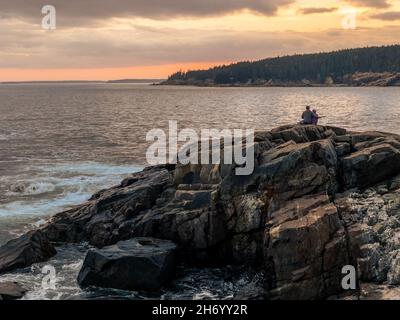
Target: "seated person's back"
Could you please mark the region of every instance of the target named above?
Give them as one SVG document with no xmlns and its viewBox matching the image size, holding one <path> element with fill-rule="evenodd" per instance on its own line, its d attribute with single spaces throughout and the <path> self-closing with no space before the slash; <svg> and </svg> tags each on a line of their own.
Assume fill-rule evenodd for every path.
<svg viewBox="0 0 400 320">
<path fill-rule="evenodd" d="M 308 106 L 307 109 L 307 110 L 303 112 L 302 116 L 303 122 L 303 124 L 312 124 L 313 113 L 312 112 L 309 108 Z"/>
</svg>

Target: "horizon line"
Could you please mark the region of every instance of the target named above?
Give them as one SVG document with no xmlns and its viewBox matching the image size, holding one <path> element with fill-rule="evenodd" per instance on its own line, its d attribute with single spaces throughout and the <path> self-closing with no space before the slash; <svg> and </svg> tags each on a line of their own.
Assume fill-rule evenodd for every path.
<svg viewBox="0 0 400 320">
<path fill-rule="evenodd" d="M 33 83 L 81 83 L 85 82 L 94 83 L 132 83 L 134 82 L 139 83 L 158 82 L 167 80 L 167 78 L 133 78 L 131 79 L 125 79 L 103 80 L 93 80 L 89 79 L 85 80 L 29 80 L 23 81 L 25 80 L 19 81 L 0 81 L 0 84 L 4 84 Z"/>
</svg>

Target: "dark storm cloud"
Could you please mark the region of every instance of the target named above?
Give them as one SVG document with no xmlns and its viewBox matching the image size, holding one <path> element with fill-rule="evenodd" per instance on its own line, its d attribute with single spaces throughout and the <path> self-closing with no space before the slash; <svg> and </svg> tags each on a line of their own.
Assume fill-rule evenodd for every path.
<svg viewBox="0 0 400 320">
<path fill-rule="evenodd" d="M 385 8 L 390 7 L 390 4 L 388 0 L 347 0 L 347 2 L 352 4 L 355 5 L 364 7 L 381 8 Z"/>
<path fill-rule="evenodd" d="M 278 9 L 281 6 L 293 3 L 296 0 L 192 0 L 114 0 L 74 0 L 70 1 L 62 0 L 0 0 L 0 12 L 7 14 L 11 14 L 15 16 L 35 19 L 40 13 L 42 6 L 49 4 L 54 5 L 57 10 L 58 17 L 62 19 L 86 19 L 90 24 L 90 20 L 105 19 L 112 17 L 123 17 L 130 16 L 156 18 L 166 19 L 165 18 L 188 16 L 198 16 L 219 15 L 244 10 L 249 10 L 253 12 L 265 15 L 273 15 Z"/>
<path fill-rule="evenodd" d="M 371 15 L 370 18 L 375 19 L 387 21 L 391 21 L 400 20 L 400 11 L 394 11 L 392 12 L 387 12 Z"/>
<path fill-rule="evenodd" d="M 328 13 L 333 12 L 337 10 L 337 8 L 332 8 L 314 7 L 311 7 L 307 8 L 301 8 L 299 11 L 299 13 L 307 15 L 308 14 L 309 14 Z"/>
</svg>

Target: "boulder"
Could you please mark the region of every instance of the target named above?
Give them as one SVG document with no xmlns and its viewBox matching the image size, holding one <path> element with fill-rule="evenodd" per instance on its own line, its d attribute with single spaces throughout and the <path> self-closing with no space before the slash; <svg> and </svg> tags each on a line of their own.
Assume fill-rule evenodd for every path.
<svg viewBox="0 0 400 320">
<path fill-rule="evenodd" d="M 15 282 L 0 282 L 0 300 L 16 300 L 21 298 L 25 295 L 26 291 L 22 286 Z"/>
<path fill-rule="evenodd" d="M 341 162 L 343 170 L 342 178 L 346 189 L 349 189 L 355 187 L 368 187 L 396 175 L 400 173 L 400 150 L 388 143 L 384 142 L 370 147 L 364 148 L 343 158 Z"/>
<path fill-rule="evenodd" d="M 324 139 L 328 137 L 333 137 L 337 135 L 341 136 L 346 134 L 346 130 L 341 128 L 329 126 L 300 125 L 292 126 L 294 125 L 289 125 L 276 128 L 271 130 L 272 140 L 282 140 L 286 142 L 289 141 L 293 141 L 297 143 L 301 143 L 313 141 L 320 140 Z"/>
<path fill-rule="evenodd" d="M 330 139 L 297 144 L 287 143 L 263 153 L 260 157 L 260 164 L 256 169 L 252 179 L 257 179 L 260 184 L 264 183 L 273 190 L 275 199 L 280 198 L 282 201 L 304 196 L 308 194 L 317 193 L 328 190 L 335 189 L 337 168 L 338 162 L 334 146 Z"/>
<path fill-rule="evenodd" d="M 93 286 L 129 290 L 135 290 L 156 291 L 174 277 L 175 273 L 175 255 L 176 245 L 169 241 L 162 240 L 151 238 L 137 238 L 120 242 L 115 245 L 106 247 L 102 249 L 92 249 L 87 254 L 77 280 L 81 287 Z"/>
<path fill-rule="evenodd" d="M 338 157 L 342 157 L 347 155 L 351 153 L 351 145 L 349 143 L 343 142 L 339 142 L 341 143 L 336 143 L 335 148 L 336 152 Z"/>
<path fill-rule="evenodd" d="M 276 211 L 271 213 L 271 219 L 265 235 L 265 255 L 269 270 L 274 270 L 274 276 L 269 280 L 272 298 L 287 299 L 309 299 L 325 297 L 340 290 L 341 267 L 349 263 L 346 252 L 346 236 L 343 223 L 340 218 L 336 208 L 329 200 L 327 196 L 322 195 L 314 198 L 297 199 Z"/>
<path fill-rule="evenodd" d="M 119 226 L 124 222 L 128 220 L 134 219 L 143 214 L 158 203 L 162 203 L 164 198 L 168 199 L 173 196 L 168 189 L 172 184 L 172 176 L 168 168 L 160 167 L 154 167 L 134 174 L 127 178 L 118 186 L 105 190 L 103 190 L 96 194 L 86 203 L 65 212 L 60 213 L 52 217 L 42 230 L 53 242 L 78 242 L 87 241 L 92 245 L 99 247 L 110 245 L 130 237 L 130 235 L 118 233 Z"/>
<path fill-rule="evenodd" d="M 3 273 L 15 270 L 15 269 L 28 267 L 34 263 L 42 262 L 47 260 L 55 255 L 56 251 L 54 247 L 50 242 L 45 234 L 39 230 L 31 231 L 14 240 L 8 242 L 0 248 L 0 273 Z"/>
</svg>

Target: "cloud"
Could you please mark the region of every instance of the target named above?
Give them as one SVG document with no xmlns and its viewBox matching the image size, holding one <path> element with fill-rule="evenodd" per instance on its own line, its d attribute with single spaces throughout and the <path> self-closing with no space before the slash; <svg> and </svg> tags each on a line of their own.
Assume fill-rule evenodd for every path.
<svg viewBox="0 0 400 320">
<path fill-rule="evenodd" d="M 353 30 L 332 29 L 324 31 L 308 32 L 283 31 L 279 32 L 216 30 L 211 32 L 195 29 L 183 29 L 134 25 L 132 29 L 116 30 L 108 30 L 100 28 L 63 29 L 56 32 L 48 32 L 39 28 L 33 28 L 28 24 L 16 25 L 14 21 L 0 22 L 0 68 L 19 68 L 26 69 L 41 68 L 45 69 L 56 68 L 86 68 L 116 68 L 140 66 L 151 66 L 195 62 L 252 60 L 281 55 L 336 50 L 342 48 L 389 44 L 397 42 L 395 35 L 400 33 L 400 27 L 393 27 Z M 11 23 L 14 27 L 10 28 Z"/>
<path fill-rule="evenodd" d="M 309 7 L 307 8 L 303 8 L 299 9 L 299 13 L 307 15 L 308 14 L 309 14 L 328 13 L 333 12 L 337 10 L 337 8 L 331 7 L 332 8 L 316 7 Z"/>
<path fill-rule="evenodd" d="M 307 32 L 285 31 L 277 32 L 273 31 L 237 30 L 229 29 L 223 30 L 189 22 L 185 27 L 165 21 L 148 21 L 144 19 L 118 19 L 115 27 L 114 20 L 102 23 L 102 19 L 107 19 L 115 17 L 138 16 L 163 19 L 169 17 L 194 15 L 198 17 L 223 14 L 240 10 L 251 10 L 260 14 L 271 15 L 282 5 L 290 4 L 295 0 L 227 0 L 223 1 L 211 0 L 194 1 L 184 0 L 138 0 L 125 1 L 87 0 L 75 1 L 55 0 L 51 3 L 57 7 L 57 30 L 53 31 L 42 30 L 40 26 L 41 16 L 41 2 L 37 0 L 0 0 L 0 4 L 4 18 L 0 19 L 0 68 L 42 69 L 113 68 L 121 68 L 139 66 L 151 66 L 197 62 L 224 61 L 236 61 L 262 58 L 280 55 L 310 52 L 328 51 L 348 47 L 388 44 L 397 42 L 396 35 L 400 33 L 400 28 L 382 28 L 355 30 L 332 29 L 324 31 Z M 66 23 L 76 21 L 81 22 L 72 28 L 60 28 L 60 19 Z M 302 8 L 309 14 L 335 8 Z"/>
<path fill-rule="evenodd" d="M 375 19 L 387 21 L 391 21 L 400 20 L 400 11 L 393 11 L 391 12 L 387 12 L 376 14 L 370 15 L 369 17 L 373 19 Z"/>
<path fill-rule="evenodd" d="M 259 14 L 266 15 L 273 15 L 278 11 L 279 7 L 294 3 L 296 0 L 205 0 L 194 1 L 184 0 L 122 0 L 118 1 L 104 0 L 52 0 L 50 4 L 54 5 L 57 11 L 57 18 L 65 24 L 69 24 L 68 20 L 76 21 L 81 19 L 81 23 L 88 23 L 92 20 L 113 18 L 114 17 L 142 17 L 158 19 L 165 19 L 175 17 L 183 17 L 188 16 L 192 17 L 221 15 L 246 10 Z M 44 0 L 0 0 L 0 6 L 2 13 L 30 19 L 39 19 L 41 16 L 41 7 L 46 4 Z"/>
<path fill-rule="evenodd" d="M 387 8 L 391 6 L 391 5 L 389 2 L 389 0 L 345 0 L 349 3 L 358 6 L 362 7 L 381 8 Z"/>
</svg>

